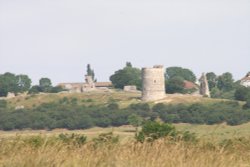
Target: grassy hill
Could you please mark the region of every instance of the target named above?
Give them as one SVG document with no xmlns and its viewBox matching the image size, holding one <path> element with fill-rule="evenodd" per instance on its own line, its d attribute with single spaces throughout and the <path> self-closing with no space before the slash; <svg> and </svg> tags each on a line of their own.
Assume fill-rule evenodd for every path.
<svg viewBox="0 0 250 167">
<path fill-rule="evenodd" d="M 196 121 L 203 116 L 204 121 L 208 116 L 210 121 L 223 116 L 227 121 L 231 118 L 235 118 L 242 113 L 246 113 L 238 120 L 249 116 L 250 110 L 243 110 L 241 105 L 237 102 L 220 99 L 211 99 L 188 95 L 168 95 L 164 99 L 150 103 L 150 111 L 144 110 L 145 105 L 140 101 L 140 93 L 127 93 L 120 91 L 114 91 L 110 92 L 66 93 L 32 95 L 15 97 L 7 100 L 9 109 L 14 109 L 18 106 L 24 106 L 25 110 L 0 110 L 0 123 L 10 127 L 11 131 L 0 131 L 0 166 L 46 167 L 49 166 L 112 166 L 151 166 L 161 167 L 166 166 L 173 167 L 177 166 L 208 167 L 214 166 L 229 167 L 238 167 L 249 166 L 250 162 L 250 130 L 250 123 L 247 123 L 235 126 L 230 126 L 225 123 L 215 123 L 212 125 L 199 124 L 176 123 L 174 125 L 178 131 L 188 131 L 196 134 L 198 141 L 188 142 L 166 138 L 150 143 L 141 143 L 134 140 L 135 132 L 135 128 L 127 124 L 127 117 L 131 114 L 135 113 L 146 119 L 151 115 L 153 119 L 155 114 L 163 119 L 162 121 L 168 122 L 168 118 L 179 118 L 189 116 L 189 121 Z M 65 129 L 64 125 L 73 125 L 78 122 L 80 125 L 86 123 L 86 121 L 90 121 L 95 124 L 83 130 L 76 130 L 78 126 L 73 127 L 74 131 Z M 100 134 L 113 132 L 114 137 L 110 138 L 103 138 Z M 110 109 L 107 104 L 118 103 L 120 109 Z M 98 122 L 106 123 L 110 122 L 106 128 L 96 127 Z M 113 126 L 121 118 L 123 118 L 122 126 Z M 134 103 L 143 104 L 140 108 L 132 108 Z M 52 124 L 56 125 L 49 130 L 42 130 Z M 113 139 L 119 136 L 118 141 L 113 143 Z M 155 103 L 175 104 L 173 105 L 163 105 Z M 157 104 L 159 110 L 152 110 Z M 21 126 L 20 130 L 16 130 L 18 126 Z M 79 144 L 79 139 L 84 142 Z M 75 138 L 78 136 L 87 138 Z M 30 130 L 32 128 L 41 130 Z M 77 102 L 76 105 L 72 102 Z"/>
<path fill-rule="evenodd" d="M 140 98 L 142 94 L 138 93 L 128 92 L 121 91 L 113 90 L 109 92 L 97 92 L 99 91 L 80 93 L 59 93 L 55 94 L 49 93 L 45 93 L 34 95 L 18 96 L 14 98 L 7 100 L 10 107 L 14 108 L 18 106 L 24 106 L 24 108 L 30 108 L 38 106 L 44 103 L 56 102 L 64 98 L 66 98 L 70 100 L 75 99 L 77 99 L 79 105 L 104 105 L 111 102 L 115 102 L 118 103 L 121 108 L 124 108 L 131 104 L 135 103 L 139 103 L 142 102 Z M 224 101 L 228 101 L 229 100 L 217 99 L 205 98 L 198 96 L 187 95 L 177 94 L 171 94 L 173 95 L 168 94 L 164 99 L 158 101 L 152 102 L 149 104 L 162 103 L 173 103 L 171 104 L 181 103 L 185 104 L 190 103 L 188 104 L 197 103 L 207 103 Z"/>
</svg>

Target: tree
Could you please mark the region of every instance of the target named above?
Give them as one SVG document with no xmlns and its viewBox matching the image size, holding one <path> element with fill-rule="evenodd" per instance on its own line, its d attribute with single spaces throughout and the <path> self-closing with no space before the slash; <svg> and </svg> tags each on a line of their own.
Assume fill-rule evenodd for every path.
<svg viewBox="0 0 250 167">
<path fill-rule="evenodd" d="M 90 64 L 87 64 L 87 74 L 88 76 L 92 76 L 92 79 L 95 80 L 95 74 L 93 68 L 92 70 Z"/>
<path fill-rule="evenodd" d="M 8 92 L 10 92 L 17 93 L 18 91 L 18 86 L 17 84 L 18 82 L 16 77 L 15 74 L 13 74 L 8 72 L 2 75 L 0 75 L 0 96 L 7 96 Z"/>
<path fill-rule="evenodd" d="M 220 90 L 225 91 L 229 91 L 233 89 L 234 83 L 233 77 L 231 73 L 227 72 L 225 73 L 224 73 L 220 76 L 218 77 L 218 81 L 217 86 Z"/>
<path fill-rule="evenodd" d="M 212 90 L 215 86 L 216 88 L 217 82 L 217 77 L 215 73 L 211 72 L 207 73 L 206 75 L 209 86 L 209 90 Z"/>
<path fill-rule="evenodd" d="M 131 62 L 126 62 L 126 67 L 132 67 L 132 66 Z"/>
<path fill-rule="evenodd" d="M 153 141 L 164 137 L 169 136 L 173 137 L 176 136 L 177 132 L 174 126 L 170 124 L 164 123 L 155 122 L 151 121 L 147 121 L 142 127 L 142 129 L 136 137 L 137 141 L 144 142 L 145 140 L 148 141 Z"/>
<path fill-rule="evenodd" d="M 28 93 L 31 94 L 39 94 L 37 93 L 42 92 L 42 90 L 40 86 L 36 85 L 34 86 L 33 86 L 30 88 Z"/>
<path fill-rule="evenodd" d="M 132 67 L 132 64 L 131 67 L 129 66 L 124 67 L 124 68 L 117 71 L 111 77 L 110 75 L 110 79 L 115 88 L 123 89 L 124 86 L 129 85 L 136 85 L 138 89 L 141 89 L 141 70 L 137 68 Z"/>
<path fill-rule="evenodd" d="M 166 93 L 171 93 L 169 94 L 176 93 L 183 93 L 184 91 L 184 81 L 182 77 L 176 76 L 174 77 L 173 77 L 167 80 L 166 83 Z"/>
<path fill-rule="evenodd" d="M 166 73 L 165 75 L 167 80 L 175 77 L 180 77 L 184 79 L 182 80 L 186 80 L 189 81 L 194 82 L 196 81 L 196 77 L 192 71 L 188 69 L 180 67 L 170 67 L 166 69 Z"/>
<path fill-rule="evenodd" d="M 246 103 L 243 107 L 243 109 L 250 109 L 250 98 L 246 100 Z"/>
<path fill-rule="evenodd" d="M 39 85 L 43 93 L 44 92 L 49 92 L 51 90 L 52 86 L 51 80 L 48 78 L 41 78 L 39 81 Z"/>
<path fill-rule="evenodd" d="M 31 79 L 26 75 L 18 75 L 16 76 L 17 80 L 18 92 L 24 92 L 29 90 L 31 86 Z"/>
<path fill-rule="evenodd" d="M 142 125 L 143 121 L 143 118 L 139 116 L 136 114 L 131 114 L 128 118 L 128 120 L 129 124 L 135 127 L 136 129 L 136 135 L 138 132 L 138 127 Z"/>
<path fill-rule="evenodd" d="M 245 101 L 249 98 L 250 100 L 250 88 L 249 88 L 242 86 L 238 88 L 237 88 L 234 95 L 235 99 L 238 100 Z"/>
<path fill-rule="evenodd" d="M 52 87 L 50 91 L 50 93 L 56 93 L 64 91 L 64 89 L 60 86 L 54 86 L 56 87 Z"/>
<path fill-rule="evenodd" d="M 5 96 L 9 93 L 7 92 L 12 92 L 16 94 L 16 93 L 28 91 L 31 85 L 31 79 L 26 75 L 16 75 L 8 72 L 0 76 L 0 96 Z"/>
</svg>

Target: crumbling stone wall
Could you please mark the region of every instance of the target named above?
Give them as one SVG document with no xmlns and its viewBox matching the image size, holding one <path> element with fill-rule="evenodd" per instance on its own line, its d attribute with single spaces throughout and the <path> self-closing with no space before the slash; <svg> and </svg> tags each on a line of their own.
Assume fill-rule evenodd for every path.
<svg viewBox="0 0 250 167">
<path fill-rule="evenodd" d="M 203 73 L 199 81 L 200 81 L 200 94 L 204 96 L 210 97 L 210 94 L 208 82 L 206 76 L 206 75 L 207 74 Z"/>
</svg>

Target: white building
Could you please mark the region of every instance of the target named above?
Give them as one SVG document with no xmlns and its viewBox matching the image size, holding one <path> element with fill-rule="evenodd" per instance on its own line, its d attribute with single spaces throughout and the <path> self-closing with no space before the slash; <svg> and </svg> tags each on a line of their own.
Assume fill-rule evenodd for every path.
<svg viewBox="0 0 250 167">
<path fill-rule="evenodd" d="M 243 79 L 242 78 L 240 83 L 242 86 L 249 87 L 250 87 L 250 71 Z"/>
</svg>

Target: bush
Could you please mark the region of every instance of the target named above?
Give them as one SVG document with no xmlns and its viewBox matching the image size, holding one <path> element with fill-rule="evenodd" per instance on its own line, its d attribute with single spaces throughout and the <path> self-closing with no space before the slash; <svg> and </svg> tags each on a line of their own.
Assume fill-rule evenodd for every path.
<svg viewBox="0 0 250 167">
<path fill-rule="evenodd" d="M 243 109 L 250 109 L 250 98 L 248 99 L 247 100 L 244 106 L 243 105 Z"/>
<path fill-rule="evenodd" d="M 165 84 L 166 86 L 166 93 L 171 93 L 169 94 L 178 93 L 184 93 L 184 79 L 178 76 L 175 76 L 175 77 L 168 79 Z"/>
<path fill-rule="evenodd" d="M 0 109 L 5 109 L 7 106 L 7 101 L 5 100 L 0 100 Z"/>
<path fill-rule="evenodd" d="M 136 104 L 132 104 L 128 107 L 131 109 L 135 110 L 150 111 L 151 109 L 148 103 L 138 103 Z"/>
<path fill-rule="evenodd" d="M 50 93 L 58 93 L 64 91 L 66 91 L 60 86 L 55 86 L 57 87 L 52 87 L 50 91 Z"/>
<path fill-rule="evenodd" d="M 137 141 L 141 142 L 148 141 L 153 141 L 163 137 L 169 136 L 173 137 L 176 136 L 177 133 L 175 127 L 169 124 L 165 123 L 161 124 L 161 123 L 150 121 L 148 121 L 143 124 L 142 129 L 136 137 Z"/>
<path fill-rule="evenodd" d="M 42 92 L 42 90 L 40 86 L 36 85 L 34 86 L 33 86 L 29 89 L 28 94 L 39 94 L 37 93 Z"/>
<path fill-rule="evenodd" d="M 86 143 L 87 139 L 88 138 L 84 135 L 72 133 L 73 134 L 67 134 L 61 133 L 60 135 L 59 133 L 58 139 L 67 144 L 71 144 L 73 143 L 75 145 L 80 146 Z"/>
<path fill-rule="evenodd" d="M 93 139 L 94 145 L 95 146 L 103 146 L 111 144 L 115 144 L 119 142 L 119 136 L 114 136 L 112 132 L 108 132 L 110 133 L 103 133 L 98 136 L 98 137 Z"/>
<path fill-rule="evenodd" d="M 108 109 L 113 110 L 118 110 L 119 109 L 119 105 L 117 103 L 113 102 L 111 103 L 109 103 L 107 107 Z"/>
</svg>

